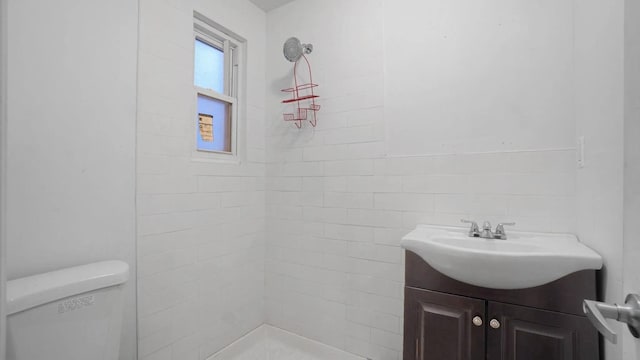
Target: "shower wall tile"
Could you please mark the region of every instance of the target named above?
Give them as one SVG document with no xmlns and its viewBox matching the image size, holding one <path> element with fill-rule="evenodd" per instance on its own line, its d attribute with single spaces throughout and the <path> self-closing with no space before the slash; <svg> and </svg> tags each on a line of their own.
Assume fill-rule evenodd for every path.
<svg viewBox="0 0 640 360">
<path fill-rule="evenodd" d="M 265 174 L 264 92 L 253 89 L 265 89 L 264 74 L 265 14 L 248 1 L 170 1 L 140 0 L 140 17 L 137 164 L 138 280 L 139 360 L 202 360 L 264 323 L 265 213 L 266 209 Z M 194 9 L 236 32 L 248 40 L 246 116 L 246 156 L 239 164 L 193 159 L 191 146 L 194 133 L 192 69 L 193 15 Z M 309 202 L 309 206 L 320 206 L 321 202 Z"/>
<path fill-rule="evenodd" d="M 268 13 L 267 66 L 270 86 L 267 92 L 268 110 L 266 199 L 267 203 L 266 288 L 266 319 L 268 323 L 373 360 L 401 360 L 402 354 L 404 267 L 404 252 L 399 246 L 401 237 L 419 224 L 426 223 L 459 226 L 461 217 L 491 222 L 517 221 L 519 230 L 558 232 L 576 232 L 576 220 L 574 215 L 576 175 L 575 149 L 533 149 L 529 151 L 386 157 L 385 129 L 402 120 L 385 114 L 383 45 L 384 1 L 357 0 L 349 1 L 330 0 L 319 3 L 306 0 L 299 0 Z M 318 126 L 312 129 L 307 123 L 300 130 L 282 121 L 281 94 L 276 90 L 289 86 L 291 64 L 284 60 L 280 50 L 282 40 L 293 35 L 316 46 L 310 57 L 322 107 L 318 115 Z M 416 132 L 429 132 L 427 120 Z"/>
</svg>

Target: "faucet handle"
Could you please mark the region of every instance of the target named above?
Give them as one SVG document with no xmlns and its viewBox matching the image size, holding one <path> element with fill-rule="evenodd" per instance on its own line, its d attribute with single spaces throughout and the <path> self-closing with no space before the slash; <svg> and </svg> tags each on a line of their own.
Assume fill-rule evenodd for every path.
<svg viewBox="0 0 640 360">
<path fill-rule="evenodd" d="M 508 223 L 499 223 L 496 227 L 496 229 L 494 235 L 498 236 L 503 239 L 506 239 L 506 234 L 504 228 L 504 226 L 513 226 L 517 224 L 514 222 L 510 222 Z"/>
<path fill-rule="evenodd" d="M 474 228 L 478 228 L 478 225 L 476 221 L 464 219 L 461 219 L 461 222 L 464 223 L 471 224 L 471 227 Z"/>
<path fill-rule="evenodd" d="M 469 236 L 473 237 L 477 237 L 479 235 L 480 231 L 479 227 L 477 223 L 477 222 L 471 220 L 461 219 L 461 222 L 464 223 L 471 224 L 471 226 L 469 232 Z"/>
<path fill-rule="evenodd" d="M 502 231 L 503 233 L 504 231 L 504 226 L 514 226 L 517 224 L 514 222 L 510 222 L 508 223 L 499 223 L 496 228 L 496 232 Z"/>
</svg>

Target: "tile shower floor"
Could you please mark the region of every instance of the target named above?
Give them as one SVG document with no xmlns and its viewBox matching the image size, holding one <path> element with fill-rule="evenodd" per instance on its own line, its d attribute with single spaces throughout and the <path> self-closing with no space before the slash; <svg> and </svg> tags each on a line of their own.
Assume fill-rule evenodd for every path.
<svg viewBox="0 0 640 360">
<path fill-rule="evenodd" d="M 263 325 L 232 344 L 211 357 L 207 360 L 366 360 L 366 359 L 320 343 L 282 330 L 268 325 Z"/>
</svg>

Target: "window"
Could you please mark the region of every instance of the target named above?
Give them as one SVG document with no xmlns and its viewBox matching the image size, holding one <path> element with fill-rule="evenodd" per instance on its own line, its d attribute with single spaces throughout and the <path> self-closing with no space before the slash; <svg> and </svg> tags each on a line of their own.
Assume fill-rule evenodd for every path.
<svg viewBox="0 0 640 360">
<path fill-rule="evenodd" d="M 242 41 L 231 35 L 223 28 L 199 14 L 194 12 L 194 81 L 196 112 L 196 151 L 201 152 L 217 153 L 228 156 L 237 154 L 239 106 L 238 101 L 240 57 Z"/>
</svg>

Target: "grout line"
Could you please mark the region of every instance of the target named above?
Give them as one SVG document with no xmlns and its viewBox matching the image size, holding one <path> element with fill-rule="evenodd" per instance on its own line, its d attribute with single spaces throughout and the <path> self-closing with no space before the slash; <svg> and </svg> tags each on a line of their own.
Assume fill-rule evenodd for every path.
<svg viewBox="0 0 640 360">
<path fill-rule="evenodd" d="M 500 150 L 481 152 L 462 152 L 421 154 L 400 155 L 396 154 L 387 154 L 382 157 L 384 159 L 404 158 L 423 157 L 457 156 L 474 155 L 497 154 L 508 154 L 529 153 L 552 152 L 562 152 L 575 151 L 578 149 L 575 147 L 557 147 L 559 148 L 536 149 L 508 150 Z"/>
</svg>

